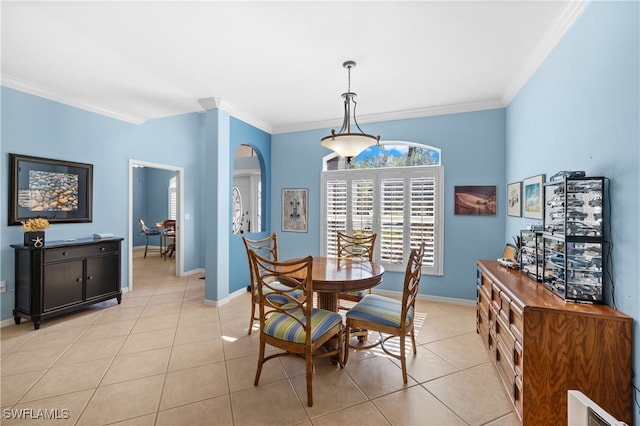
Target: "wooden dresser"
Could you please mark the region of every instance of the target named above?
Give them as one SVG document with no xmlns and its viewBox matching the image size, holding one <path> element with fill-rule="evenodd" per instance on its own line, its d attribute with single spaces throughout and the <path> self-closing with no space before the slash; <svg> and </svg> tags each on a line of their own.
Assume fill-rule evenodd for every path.
<svg viewBox="0 0 640 426">
<path fill-rule="evenodd" d="M 615 417 L 628 424 L 632 424 L 632 318 L 606 305 L 594 305 L 566 302 L 518 271 L 505 268 L 495 261 L 479 260 L 478 265 L 477 290 L 477 331 L 480 335 L 519 416 L 524 425 L 567 425 L 567 390 L 580 390 Z"/>
</svg>

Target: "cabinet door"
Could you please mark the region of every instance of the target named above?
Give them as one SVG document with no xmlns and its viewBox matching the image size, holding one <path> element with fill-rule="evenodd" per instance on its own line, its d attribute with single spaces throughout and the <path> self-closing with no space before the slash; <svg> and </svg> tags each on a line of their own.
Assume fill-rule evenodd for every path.
<svg viewBox="0 0 640 426">
<path fill-rule="evenodd" d="M 45 312 L 66 306 L 81 302 L 83 301 L 83 262 L 81 259 L 72 261 L 49 264 L 44 266 L 44 275 L 42 292 L 43 296 L 43 311 Z"/>
<path fill-rule="evenodd" d="M 119 263 L 120 257 L 116 254 L 112 255 L 106 255 L 87 259 L 86 299 L 88 300 L 106 294 L 119 291 L 119 276 L 120 272 Z"/>
</svg>

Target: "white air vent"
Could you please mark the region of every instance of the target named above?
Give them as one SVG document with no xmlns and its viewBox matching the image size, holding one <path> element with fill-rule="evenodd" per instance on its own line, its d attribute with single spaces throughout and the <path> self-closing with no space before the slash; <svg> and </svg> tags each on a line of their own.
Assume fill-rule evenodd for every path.
<svg viewBox="0 0 640 426">
<path fill-rule="evenodd" d="M 624 426 L 627 424 L 616 419 L 580 391 L 572 390 L 568 390 L 568 426 Z"/>
</svg>

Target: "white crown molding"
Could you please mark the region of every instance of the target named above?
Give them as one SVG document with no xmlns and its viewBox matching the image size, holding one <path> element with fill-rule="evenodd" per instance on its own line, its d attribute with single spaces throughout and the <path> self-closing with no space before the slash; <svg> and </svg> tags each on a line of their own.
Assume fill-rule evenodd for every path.
<svg viewBox="0 0 640 426">
<path fill-rule="evenodd" d="M 502 108 L 506 106 L 501 100 L 497 99 L 481 101 L 421 108 L 410 110 L 358 116 L 358 124 L 426 117 L 449 114 L 469 112 Z M 273 134 L 287 133 L 291 132 L 329 128 L 335 128 L 341 124 L 341 119 L 336 119 L 285 126 L 278 127 L 273 130 Z"/>
<path fill-rule="evenodd" d="M 235 118 L 240 120 L 257 128 L 269 134 L 273 134 L 273 129 L 267 123 L 248 113 L 240 108 L 236 107 L 235 105 L 231 104 L 220 98 L 216 98 L 217 102 L 217 108 L 218 108 L 228 113 Z"/>
<path fill-rule="evenodd" d="M 512 101 L 546 59 L 568 30 L 584 12 L 586 6 L 590 0 L 573 0 L 568 2 L 566 6 L 558 16 L 551 26 L 546 34 L 536 45 L 527 58 L 522 66 L 504 92 L 501 98 L 504 105 L 508 105 Z"/>
<path fill-rule="evenodd" d="M 138 125 L 144 122 L 145 118 L 141 117 L 125 115 L 93 105 L 78 101 L 70 97 L 55 93 L 13 77 L 13 76 L 2 74 L 0 78 L 3 86 L 53 101 L 95 113 L 129 123 Z"/>
</svg>

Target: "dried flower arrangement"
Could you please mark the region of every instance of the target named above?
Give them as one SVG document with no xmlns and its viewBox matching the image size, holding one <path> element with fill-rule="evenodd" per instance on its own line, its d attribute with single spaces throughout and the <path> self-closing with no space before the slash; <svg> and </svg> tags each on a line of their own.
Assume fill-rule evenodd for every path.
<svg viewBox="0 0 640 426">
<path fill-rule="evenodd" d="M 22 227 L 23 232 L 32 232 L 43 231 L 51 226 L 48 220 L 44 218 L 36 217 L 38 218 L 31 218 L 25 221 L 21 221 Z"/>
</svg>

